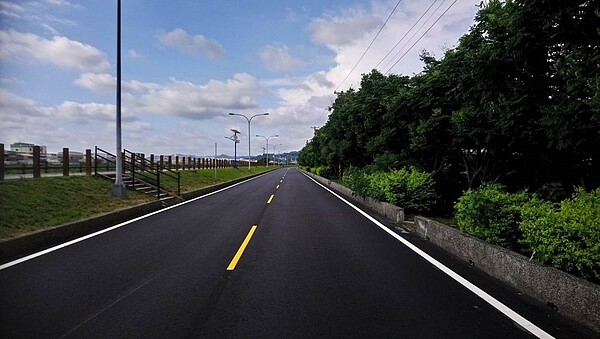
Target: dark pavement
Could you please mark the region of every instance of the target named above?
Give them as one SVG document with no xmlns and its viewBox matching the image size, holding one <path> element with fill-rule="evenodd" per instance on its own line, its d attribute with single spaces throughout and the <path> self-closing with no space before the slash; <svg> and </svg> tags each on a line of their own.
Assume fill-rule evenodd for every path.
<svg viewBox="0 0 600 339">
<path fill-rule="evenodd" d="M 0 334 L 3 338 L 34 337 L 104 338 L 109 337 L 329 337 L 508 338 L 533 337 L 529 332 L 360 214 L 295 169 L 280 169 L 218 193 L 184 204 L 24 262 L 0 270 Z M 403 232 L 403 237 L 491 295 L 552 336 L 561 337 L 591 337 L 593 333 L 561 317 L 549 308 L 526 298 L 476 270 L 455 260 L 429 244 Z M 234 269 L 227 270 L 253 225 L 257 226 Z"/>
</svg>

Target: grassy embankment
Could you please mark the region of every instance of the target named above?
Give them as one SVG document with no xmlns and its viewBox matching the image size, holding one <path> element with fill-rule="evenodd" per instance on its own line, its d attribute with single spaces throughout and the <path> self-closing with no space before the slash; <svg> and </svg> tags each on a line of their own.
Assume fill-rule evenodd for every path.
<svg viewBox="0 0 600 339">
<path fill-rule="evenodd" d="M 107 180 L 90 176 L 79 176 L 62 178 L 46 178 L 8 181 L 0 183 L 0 239 L 7 239 L 38 230 L 142 204 L 154 200 L 154 198 L 134 191 L 128 191 L 128 197 L 122 200 L 111 196 L 112 183 Z M 265 171 L 274 167 L 253 167 L 250 173 L 246 168 L 235 169 L 231 168 L 218 169 L 215 181 L 215 170 L 208 169 L 181 172 L 181 192 L 185 193 L 218 183 L 225 182 Z"/>
</svg>

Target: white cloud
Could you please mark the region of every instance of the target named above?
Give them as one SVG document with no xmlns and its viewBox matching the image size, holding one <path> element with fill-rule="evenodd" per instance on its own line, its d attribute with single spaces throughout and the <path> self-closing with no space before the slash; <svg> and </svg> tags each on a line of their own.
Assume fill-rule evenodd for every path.
<svg viewBox="0 0 600 339">
<path fill-rule="evenodd" d="M 21 6 L 15 3 L 8 1 L 1 1 L 0 4 L 0 14 L 16 18 L 21 18 L 25 11 L 25 9 Z"/>
<path fill-rule="evenodd" d="M 359 15 L 357 16 L 342 18 L 332 18 L 328 20 L 321 18 L 313 19 L 309 24 L 308 28 L 312 35 L 313 42 L 325 45 L 334 50 L 341 46 L 353 43 L 368 33 L 379 27 L 382 23 L 381 18 L 371 15 Z"/>
<path fill-rule="evenodd" d="M 221 59 L 225 57 L 225 51 L 221 44 L 215 40 L 206 38 L 202 35 L 190 35 L 185 31 L 179 28 L 167 33 L 159 34 L 157 37 L 161 44 L 165 46 L 175 48 L 187 55 L 193 56 L 198 54 L 199 52 L 211 59 Z"/>
<path fill-rule="evenodd" d="M 13 60 L 22 57 L 28 57 L 37 60 L 54 64 L 64 68 L 82 71 L 106 71 L 110 66 L 105 54 L 94 47 L 68 38 L 63 36 L 55 36 L 51 39 L 46 39 L 37 35 L 29 33 L 21 33 L 13 30 L 7 31 L 2 30 L 0 33 L 0 59 L 7 60 Z"/>
<path fill-rule="evenodd" d="M 27 98 L 24 98 L 6 90 L 0 88 L 0 126 L 10 121 L 18 121 L 21 116 L 39 116 L 44 114 L 35 107 L 35 101 Z"/>
<path fill-rule="evenodd" d="M 51 5 L 59 6 L 64 7 L 79 7 L 79 5 L 71 3 L 71 2 L 64 0 L 46 0 L 47 3 Z"/>
<path fill-rule="evenodd" d="M 292 71 L 296 70 L 302 66 L 302 62 L 298 59 L 289 54 L 288 47 L 284 44 L 275 44 L 263 46 L 259 52 L 259 56 L 265 66 L 268 70 L 277 72 L 282 71 Z"/>
<path fill-rule="evenodd" d="M 17 78 L 13 77 L 9 78 L 2 78 L 4 77 L 0 78 L 0 84 L 24 84 L 25 82 L 24 80 Z"/>
<path fill-rule="evenodd" d="M 76 121 L 81 124 L 87 124 L 94 120 L 115 121 L 116 111 L 115 105 L 111 104 L 87 103 L 78 103 L 70 101 L 66 101 L 55 107 L 47 107 L 39 108 L 49 116 L 50 116 L 54 119 L 65 121 Z M 122 120 L 133 120 L 132 115 L 123 114 Z"/>
<path fill-rule="evenodd" d="M 172 78 L 170 82 L 158 89 L 153 89 L 136 99 L 134 106 L 136 110 L 152 114 L 177 116 L 191 119 L 204 120 L 224 115 L 233 110 L 241 110 L 258 107 L 258 103 L 253 96 L 266 92 L 257 81 L 257 79 L 247 74 L 235 74 L 233 78 L 226 81 L 211 80 L 205 85 L 199 85 Z"/>
<path fill-rule="evenodd" d="M 129 49 L 127 52 L 127 56 L 132 60 L 139 59 L 143 58 L 143 57 L 140 53 L 133 49 Z"/>
<path fill-rule="evenodd" d="M 103 94 L 114 93 L 116 90 L 116 77 L 107 73 L 82 73 L 74 82 L 74 84 L 87 89 L 93 92 Z M 141 82 L 136 80 L 122 81 L 122 90 L 128 92 L 146 92 L 160 88 L 159 84 Z"/>
</svg>

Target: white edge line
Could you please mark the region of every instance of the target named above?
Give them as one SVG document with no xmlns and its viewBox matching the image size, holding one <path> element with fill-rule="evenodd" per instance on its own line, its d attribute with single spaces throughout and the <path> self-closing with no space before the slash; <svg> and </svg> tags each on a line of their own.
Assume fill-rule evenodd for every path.
<svg viewBox="0 0 600 339">
<path fill-rule="evenodd" d="M 58 250 L 63 248 L 99 235 L 108 232 L 146 218 L 163 212 L 195 201 L 226 190 L 245 183 L 263 176 L 269 174 L 268 172 L 231 185 L 195 198 L 152 212 L 104 229 L 64 243 L 32 254 L 1 265 L 0 266 L 0 271 L 35 258 Z"/>
<path fill-rule="evenodd" d="M 386 227 L 378 221 L 368 214 L 339 195 L 309 176 L 303 173 L 308 178 L 357 211 L 369 220 L 423 258 L 439 269 L 453 279 L 468 289 L 515 322 L 531 333 L 539 338 L 555 338 L 549 334 L 490 295 L 432 257 L 396 233 Z"/>
</svg>

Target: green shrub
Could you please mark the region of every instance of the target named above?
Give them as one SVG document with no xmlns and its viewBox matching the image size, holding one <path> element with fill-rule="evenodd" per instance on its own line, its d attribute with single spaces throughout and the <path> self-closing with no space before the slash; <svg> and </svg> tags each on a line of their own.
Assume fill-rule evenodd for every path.
<svg viewBox="0 0 600 339">
<path fill-rule="evenodd" d="M 366 177 L 365 172 L 355 167 L 350 167 L 344 171 L 342 178 L 342 182 L 346 187 L 350 188 L 355 196 L 367 197 L 369 188 L 369 182 Z"/>
<path fill-rule="evenodd" d="M 384 196 L 383 200 L 402 207 L 410 213 L 417 212 L 427 212 L 435 201 L 436 197 L 433 187 L 434 183 L 431 177 L 428 173 L 421 172 L 416 169 L 408 169 L 404 168 L 386 173 L 380 178 L 375 177 L 374 180 L 381 180 L 379 188 Z"/>
<path fill-rule="evenodd" d="M 332 174 L 332 171 L 330 166 L 321 166 L 313 168 L 313 172 L 317 175 L 326 178 L 330 178 Z"/>
<path fill-rule="evenodd" d="M 527 245 L 533 252 L 533 257 L 542 263 L 551 265 L 560 269 L 596 282 L 600 282 L 600 188 L 587 194 L 583 189 L 577 189 L 572 198 L 562 201 L 559 209 L 555 204 L 537 199 L 533 199 L 522 207 L 522 214 L 523 220 L 520 225 L 524 237 L 522 243 Z"/>
<path fill-rule="evenodd" d="M 379 172 L 369 173 L 353 168 L 349 168 L 344 174 L 342 181 L 346 186 L 353 190 L 354 194 L 363 197 L 370 197 L 376 200 L 388 202 L 398 206 L 402 207 L 409 212 L 427 212 L 435 202 L 436 197 L 433 187 L 433 180 L 429 174 L 413 169 L 407 169 L 405 168 L 388 172 Z"/>
<path fill-rule="evenodd" d="M 503 192 L 500 185 L 494 184 L 487 184 L 475 190 L 468 190 L 458 201 L 455 206 L 455 215 L 456 223 L 462 231 L 475 236 L 489 243 L 498 245 L 516 251 L 523 252 L 519 242 L 522 236 L 519 226 L 521 219 L 521 213 L 520 209 L 523 204 L 532 198 L 527 192 L 522 192 L 515 194 L 510 194 Z"/>
</svg>

